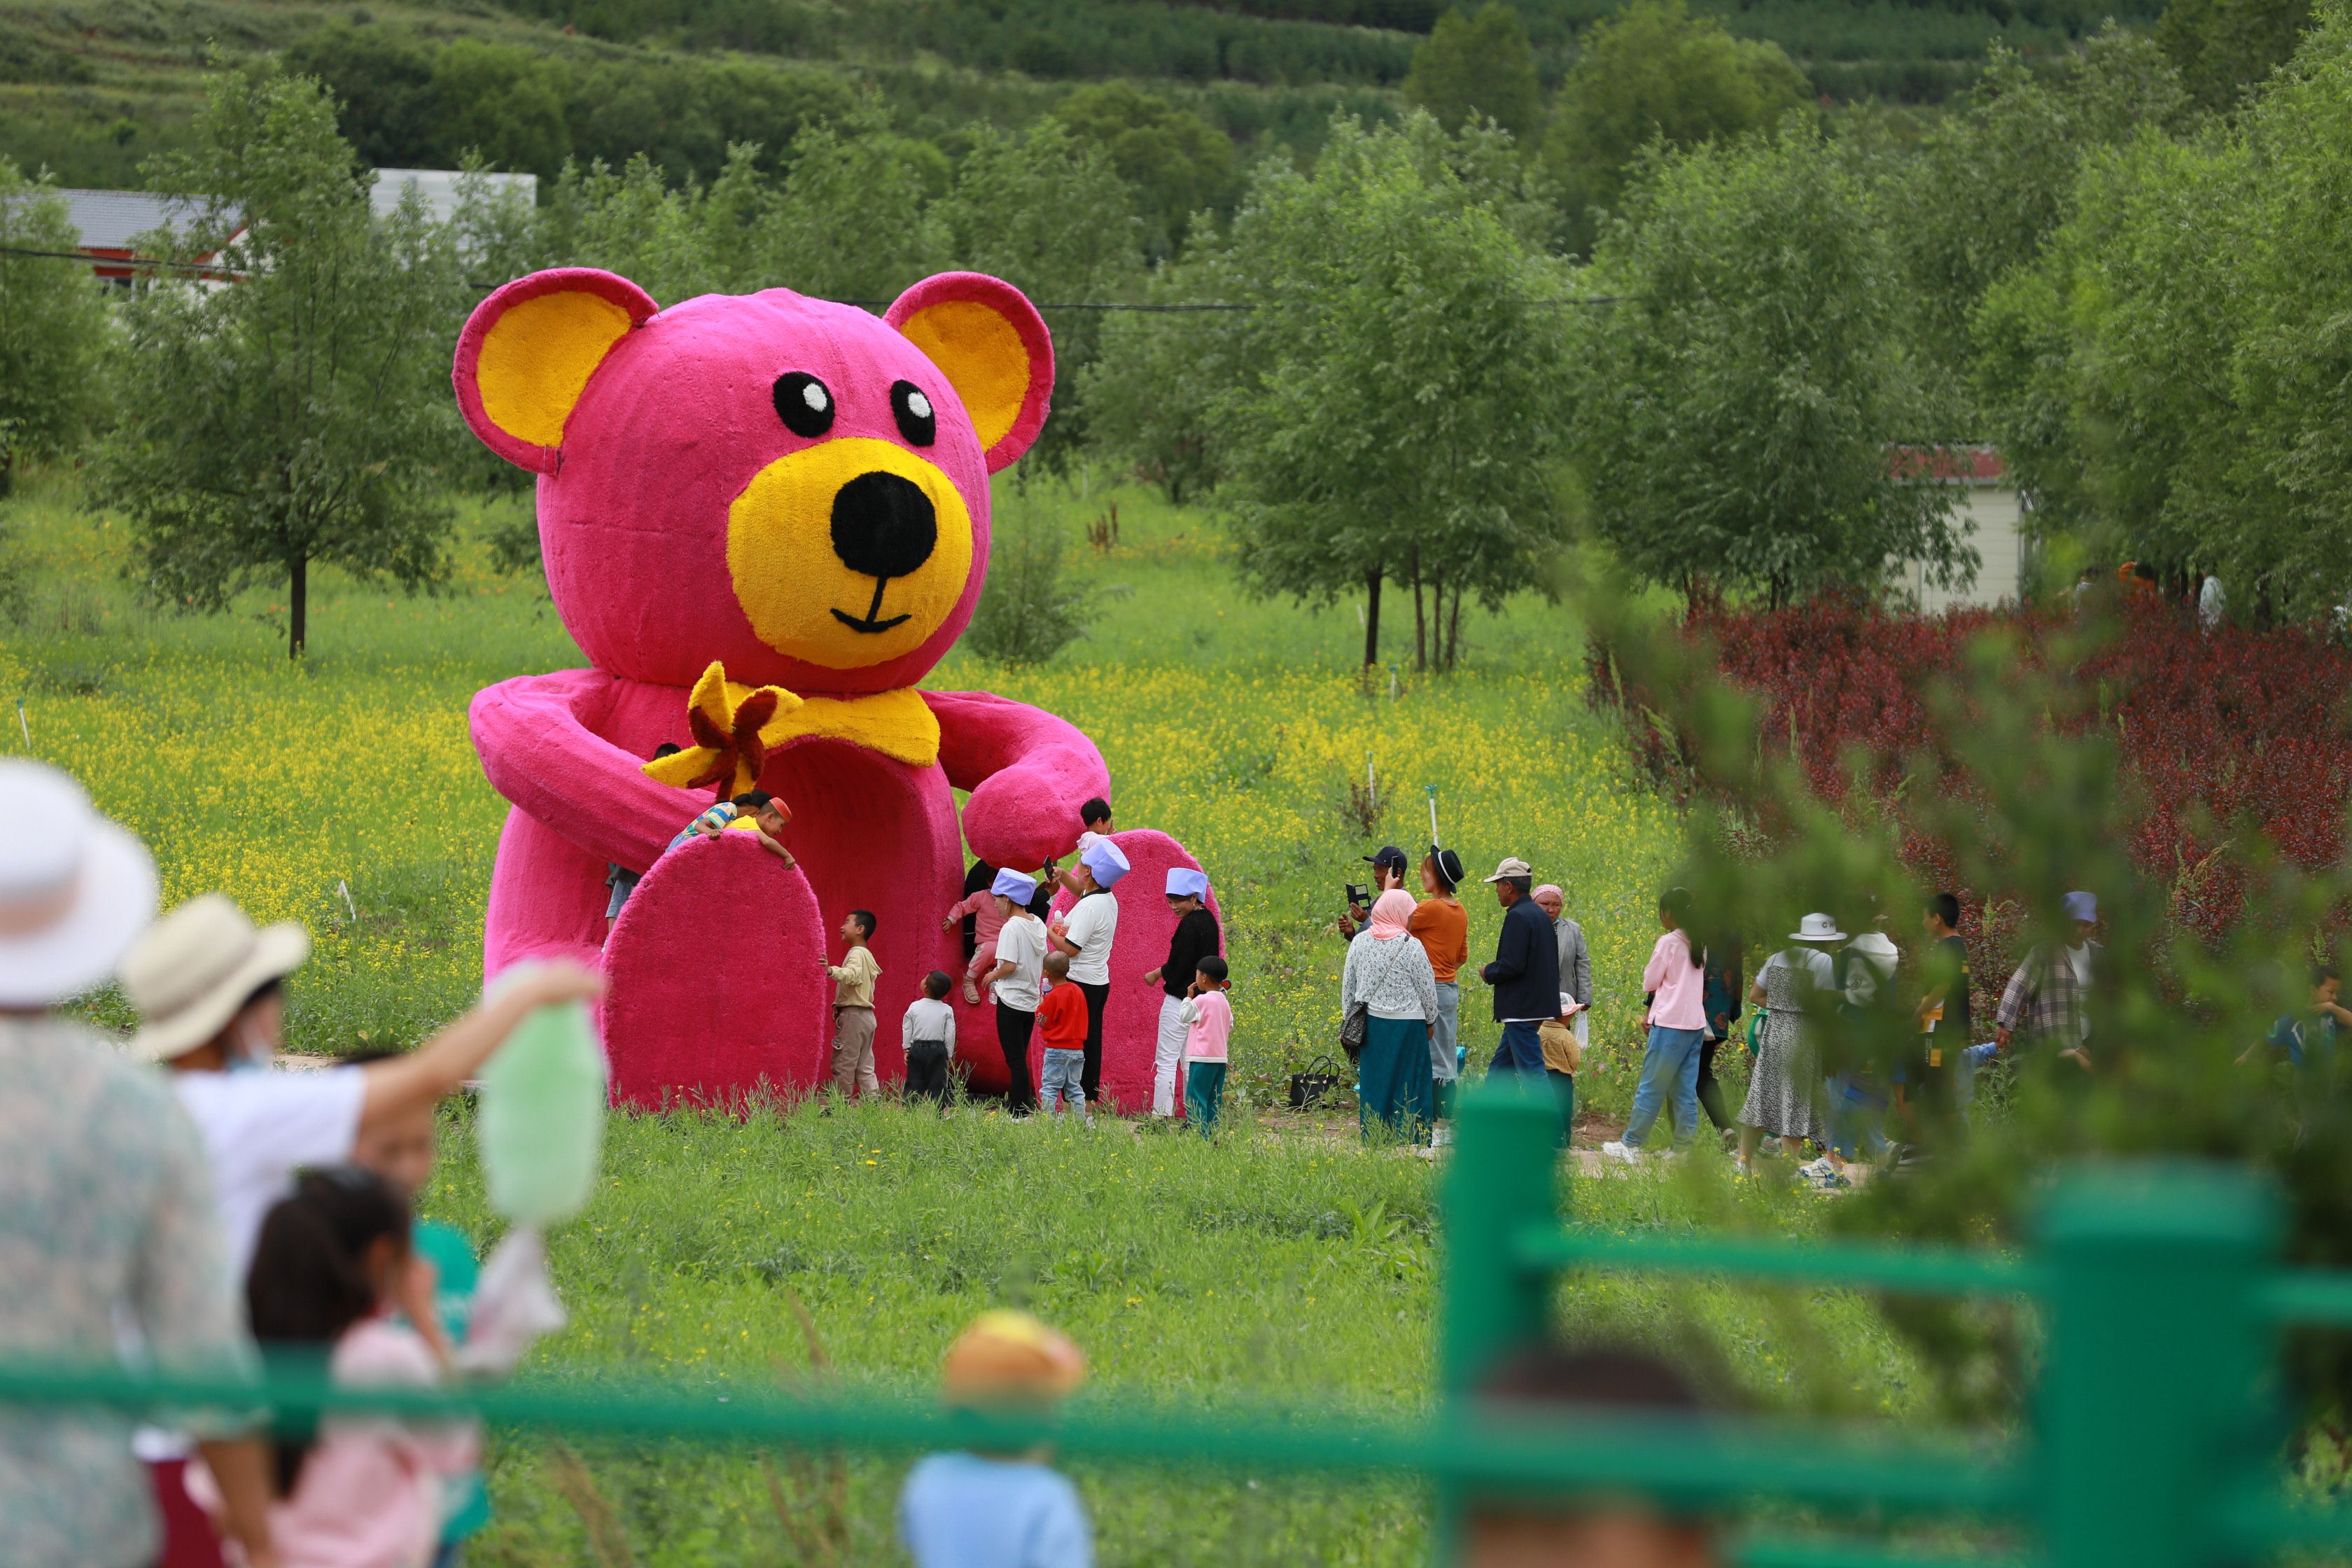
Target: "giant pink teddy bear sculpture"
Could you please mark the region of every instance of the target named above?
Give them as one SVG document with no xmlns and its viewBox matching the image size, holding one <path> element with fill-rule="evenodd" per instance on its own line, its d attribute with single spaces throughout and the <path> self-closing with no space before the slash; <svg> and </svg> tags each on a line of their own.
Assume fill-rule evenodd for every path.
<svg viewBox="0 0 2352 1568">
<path fill-rule="evenodd" d="M 695 298 L 663 311 L 634 283 L 604 271 L 565 268 L 511 281 L 477 308 L 458 341 L 453 376 L 463 416 L 495 453 L 538 474 L 538 522 L 553 604 L 593 668 L 516 678 L 483 689 L 471 705 L 471 730 L 490 783 L 513 805 L 499 843 L 486 918 L 485 971 L 543 954 L 603 964 L 608 984 L 600 1015 L 616 1104 L 740 1103 L 750 1093 L 814 1087 L 828 1072 L 832 933 L 853 908 L 877 915 L 878 1064 L 885 1079 L 903 1072 L 896 1024 L 930 969 L 961 970 L 958 940 L 941 922 L 961 887 L 965 849 L 993 865 L 1032 868 L 1074 850 L 1079 802 L 1109 790 L 1103 757 L 1081 731 L 1048 712 L 984 693 L 913 689 L 966 626 L 981 591 L 989 553 L 990 476 L 1023 455 L 1046 418 L 1054 361 L 1045 325 L 1018 290 L 991 277 L 945 273 L 912 287 L 883 317 L 785 291 Z M 1149 1103 L 1158 995 L 1140 977 L 1163 956 L 1173 924 L 1161 894 L 1166 869 L 1196 863 L 1162 834 L 1119 834 L 1136 870 L 1121 882 L 1103 1074 L 1106 1095 L 1129 1109 Z M 665 847 L 702 806 L 753 780 L 789 804 L 791 868 L 744 833 Z M 1007 1083 L 991 1009 L 960 1006 L 958 1057 L 982 1090 Z M 607 936 L 607 863 L 646 874 Z M 663 742 L 689 748 L 656 781 L 644 766 Z"/>
</svg>

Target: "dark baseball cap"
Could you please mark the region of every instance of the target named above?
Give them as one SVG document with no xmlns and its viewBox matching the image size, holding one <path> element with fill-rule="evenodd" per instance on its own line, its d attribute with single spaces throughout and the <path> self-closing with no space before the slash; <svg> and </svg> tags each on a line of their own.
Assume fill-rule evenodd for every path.
<svg viewBox="0 0 2352 1568">
<path fill-rule="evenodd" d="M 1363 858 L 1367 862 L 1378 868 L 1402 871 L 1408 868 L 1409 862 L 1405 853 L 1401 847 L 1392 845 L 1383 847 L 1371 856 Z"/>
</svg>

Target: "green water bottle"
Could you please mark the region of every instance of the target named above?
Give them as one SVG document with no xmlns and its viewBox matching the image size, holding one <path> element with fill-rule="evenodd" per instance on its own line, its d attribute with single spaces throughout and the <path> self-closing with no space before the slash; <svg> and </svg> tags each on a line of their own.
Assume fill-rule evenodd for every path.
<svg viewBox="0 0 2352 1568">
<path fill-rule="evenodd" d="M 586 1005 L 577 1001 L 537 1008 L 525 1018 L 483 1069 L 478 1135 L 491 1206 L 516 1226 L 543 1229 L 580 1213 L 591 1196 L 598 1166 L 606 1100 L 606 1071 Z"/>
</svg>

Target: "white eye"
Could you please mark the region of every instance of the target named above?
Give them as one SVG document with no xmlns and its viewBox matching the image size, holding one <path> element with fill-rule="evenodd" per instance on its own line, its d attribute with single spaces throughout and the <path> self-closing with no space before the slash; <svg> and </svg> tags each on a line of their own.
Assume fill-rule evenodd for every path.
<svg viewBox="0 0 2352 1568">
<path fill-rule="evenodd" d="M 803 398 L 807 406 L 814 412 L 824 413 L 829 406 L 829 400 L 822 384 L 811 379 L 803 388 Z"/>
<path fill-rule="evenodd" d="M 928 419 L 932 416 L 932 409 L 928 400 L 921 392 L 917 391 L 910 394 L 908 400 L 910 411 L 919 418 Z"/>
</svg>

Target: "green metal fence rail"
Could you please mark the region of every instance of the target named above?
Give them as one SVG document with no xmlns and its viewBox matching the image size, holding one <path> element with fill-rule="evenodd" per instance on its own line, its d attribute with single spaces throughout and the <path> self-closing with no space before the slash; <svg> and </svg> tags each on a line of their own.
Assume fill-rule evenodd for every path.
<svg viewBox="0 0 2352 1568">
<path fill-rule="evenodd" d="M 1801 1508 L 1848 1532 L 1741 1541 L 1743 1568 L 2219 1568 L 2292 1552 L 2352 1552 L 2352 1509 L 2294 1506 L 2277 1460 L 2285 1426 L 2275 1387 L 2277 1334 L 2291 1322 L 2352 1327 L 2352 1277 L 2281 1268 L 2278 1197 L 2252 1174 L 2221 1167 L 2147 1165 L 2079 1170 L 2053 1184 L 2023 1260 L 1954 1248 L 1778 1244 L 1740 1239 L 1634 1240 L 1563 1229 L 1558 1209 L 1557 1110 L 1549 1099 L 1494 1087 L 1462 1097 L 1456 1152 L 1444 1182 L 1439 1401 L 1428 1420 L 1385 1423 L 1310 1410 L 1084 1407 L 1047 1419 L 990 1417 L 885 1394 L 793 1395 L 769 1385 L 551 1381 L 450 1390 L 331 1388 L 316 1374 L 171 1379 L 26 1364 L 0 1366 L 0 1405 L 270 1409 L 288 1417 L 346 1409 L 421 1416 L 468 1415 L 518 1429 L 775 1447 L 905 1450 L 946 1447 L 1017 1447 L 1045 1438 L 1091 1460 L 1160 1462 L 1266 1471 L 1389 1473 L 1431 1479 L 1439 1498 L 1438 1556 L 1450 1559 L 1467 1501 L 1478 1494 L 1591 1488 L 1641 1493 L 1682 1509 Z M 2025 1435 L 2006 1450 L 1811 1423 L 1610 1415 L 1534 1420 L 1477 1408 L 1475 1389 L 1499 1359 L 1547 1330 L 1559 1274 L 1591 1268 L 1716 1276 L 1878 1291 L 2031 1298 L 2046 1323 L 2044 1368 Z M 2021 1556 L 1923 1556 L 1888 1547 L 1892 1523 L 1949 1521 L 2023 1542 Z"/>
</svg>

